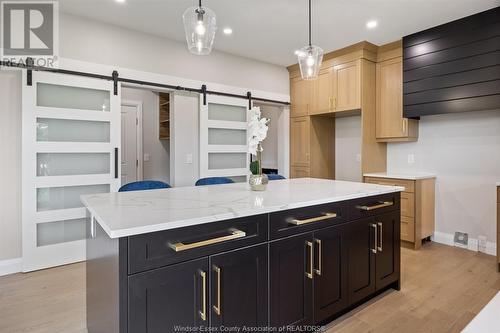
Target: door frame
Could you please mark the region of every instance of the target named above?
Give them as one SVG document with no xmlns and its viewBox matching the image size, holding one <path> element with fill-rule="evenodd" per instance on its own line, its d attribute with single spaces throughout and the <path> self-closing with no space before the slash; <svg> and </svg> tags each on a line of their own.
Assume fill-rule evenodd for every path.
<svg viewBox="0 0 500 333">
<path fill-rule="evenodd" d="M 136 154 L 136 158 L 138 162 L 136 173 L 136 177 L 138 181 L 143 181 L 143 102 L 138 100 L 122 99 L 120 107 L 125 106 L 135 107 L 137 111 L 136 115 L 137 119 L 136 126 L 136 148 L 137 146 Z"/>
</svg>

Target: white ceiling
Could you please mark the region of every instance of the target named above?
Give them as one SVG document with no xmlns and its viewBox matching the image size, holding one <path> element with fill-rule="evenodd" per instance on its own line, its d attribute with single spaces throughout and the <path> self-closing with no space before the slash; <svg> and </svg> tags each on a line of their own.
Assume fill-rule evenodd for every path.
<svg viewBox="0 0 500 333">
<path fill-rule="evenodd" d="M 327 52 L 361 41 L 366 40 L 378 45 L 393 41 L 403 36 L 456 19 L 495 7 L 500 5 L 500 0 L 313 0 L 313 44 L 320 46 Z M 295 63 L 294 50 L 307 44 L 307 0 L 204 0 L 203 4 L 216 12 L 219 30 L 215 42 L 215 49 L 229 53 L 281 65 L 289 65 Z M 60 11 L 184 42 L 184 35 L 181 17 L 185 9 L 196 4 L 198 0 L 128 0 L 124 3 L 118 3 L 114 0 L 60 0 Z M 373 19 L 378 20 L 378 27 L 369 31 L 365 26 L 366 22 Z M 223 36 L 222 29 L 229 25 L 233 30 L 233 36 Z"/>
</svg>

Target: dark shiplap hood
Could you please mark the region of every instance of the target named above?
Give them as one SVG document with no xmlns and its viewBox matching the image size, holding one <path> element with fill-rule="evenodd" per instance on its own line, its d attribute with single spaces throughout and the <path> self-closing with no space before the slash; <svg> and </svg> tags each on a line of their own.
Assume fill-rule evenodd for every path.
<svg viewBox="0 0 500 333">
<path fill-rule="evenodd" d="M 410 118 L 438 114 L 471 111 L 500 109 L 500 6 L 490 10 L 407 36 L 403 38 L 403 92 L 404 116 Z"/>
</svg>

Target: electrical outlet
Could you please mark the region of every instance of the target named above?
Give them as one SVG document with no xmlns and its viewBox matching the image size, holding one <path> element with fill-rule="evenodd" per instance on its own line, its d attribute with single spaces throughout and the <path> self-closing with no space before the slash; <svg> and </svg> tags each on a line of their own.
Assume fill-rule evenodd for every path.
<svg viewBox="0 0 500 333">
<path fill-rule="evenodd" d="M 356 162 L 361 162 L 361 158 L 362 160 L 361 154 L 356 154 Z"/>
<path fill-rule="evenodd" d="M 144 159 L 144 162 L 146 162 L 150 161 L 150 154 L 146 153 L 144 155 L 143 161 Z"/>
<path fill-rule="evenodd" d="M 193 162 L 193 155 L 191 154 L 186 154 L 186 158 L 185 163 L 188 164 L 192 164 Z"/>
<path fill-rule="evenodd" d="M 487 237 L 485 236 L 479 235 L 478 238 L 478 251 L 481 252 L 486 253 L 487 243 Z"/>
<path fill-rule="evenodd" d="M 408 158 L 408 164 L 414 164 L 415 162 L 415 155 L 413 154 L 408 154 L 407 160 Z"/>
</svg>

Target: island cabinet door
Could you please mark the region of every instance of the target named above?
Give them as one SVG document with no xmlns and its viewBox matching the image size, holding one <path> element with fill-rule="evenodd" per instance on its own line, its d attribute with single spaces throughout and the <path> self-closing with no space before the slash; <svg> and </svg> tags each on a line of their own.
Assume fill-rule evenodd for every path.
<svg viewBox="0 0 500 333">
<path fill-rule="evenodd" d="M 398 280 L 400 275 L 400 214 L 397 210 L 393 212 L 377 216 L 374 219 L 377 226 L 377 242 L 376 269 L 376 289 L 378 290 Z"/>
<path fill-rule="evenodd" d="M 312 325 L 313 321 L 313 250 L 313 237 L 312 233 L 307 233 L 273 242 L 270 245 L 270 326 L 280 328 L 290 326 Z"/>
<path fill-rule="evenodd" d="M 208 258 L 203 258 L 174 265 L 130 276 L 129 281 L 128 320 L 128 333 L 160 333 L 180 331 L 195 327 L 208 327 L 208 280 L 209 276 L 208 265 Z"/>
<path fill-rule="evenodd" d="M 314 232 L 314 244 L 315 248 L 314 265 L 315 278 L 314 279 L 314 319 L 315 323 L 320 323 L 344 309 L 348 306 L 347 265 L 347 234 L 344 226 L 336 226 Z"/>
<path fill-rule="evenodd" d="M 375 289 L 376 242 L 375 238 L 377 234 L 377 229 L 373 218 L 369 218 L 359 220 L 346 224 L 348 232 L 348 287 L 349 304 L 353 304 L 358 302 L 373 293 Z"/>
<path fill-rule="evenodd" d="M 215 255 L 210 257 L 210 297 L 211 301 L 210 314 L 210 325 L 217 331 L 222 331 L 222 327 L 227 328 L 233 327 L 253 329 L 267 327 L 268 323 L 268 244 L 264 244 Z"/>
</svg>

